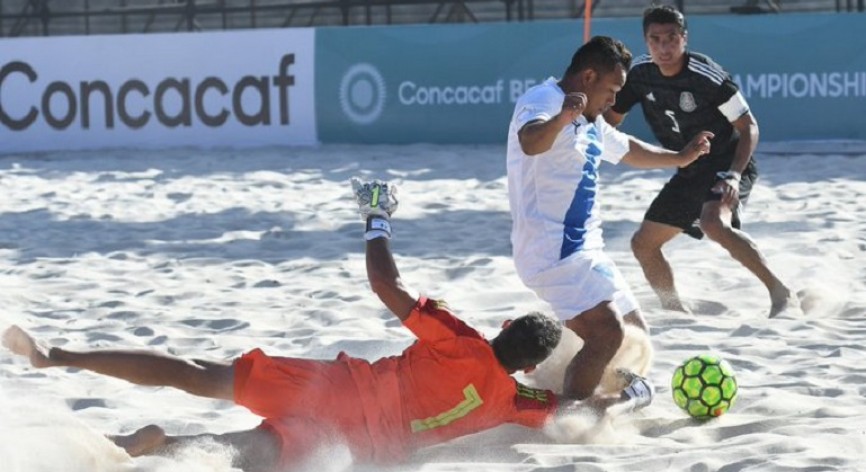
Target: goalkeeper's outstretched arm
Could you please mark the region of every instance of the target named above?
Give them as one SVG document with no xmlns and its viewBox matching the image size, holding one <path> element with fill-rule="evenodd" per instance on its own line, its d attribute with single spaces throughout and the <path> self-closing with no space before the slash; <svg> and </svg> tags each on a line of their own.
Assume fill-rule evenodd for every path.
<svg viewBox="0 0 866 472">
<path fill-rule="evenodd" d="M 408 317 L 417 301 L 419 295 L 403 283 L 393 258 L 389 243 L 391 232 L 390 216 L 397 209 L 396 186 L 380 181 L 364 182 L 357 179 L 352 179 L 353 192 L 359 207 L 360 214 L 366 223 L 365 237 L 366 243 L 366 266 L 368 278 L 372 289 L 384 304 L 391 311 L 402 321 Z"/>
<path fill-rule="evenodd" d="M 389 239 L 385 237 L 378 237 L 367 241 L 366 246 L 366 264 L 368 279 L 373 290 L 388 309 L 393 312 L 402 322 L 408 317 L 418 298 L 417 294 L 403 283 L 389 247 Z"/>
</svg>

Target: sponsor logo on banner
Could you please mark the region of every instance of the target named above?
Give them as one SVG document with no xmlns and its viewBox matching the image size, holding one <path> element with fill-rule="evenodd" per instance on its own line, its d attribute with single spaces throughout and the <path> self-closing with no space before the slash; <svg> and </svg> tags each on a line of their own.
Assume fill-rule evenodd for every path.
<svg viewBox="0 0 866 472">
<path fill-rule="evenodd" d="M 364 125 L 373 123 L 379 118 L 386 104 L 387 95 L 385 81 L 378 69 L 370 64 L 362 63 L 351 66 L 340 81 L 339 96 L 340 106 L 345 115 L 354 123 Z"/>
<path fill-rule="evenodd" d="M 512 104 L 530 87 L 539 82 L 533 79 L 500 79 L 484 84 L 458 84 L 432 85 L 409 79 L 392 81 L 398 85 L 389 90 L 391 83 L 377 67 L 368 63 L 360 63 L 350 66 L 342 76 L 339 85 L 339 102 L 341 111 L 351 122 L 361 125 L 373 124 L 379 120 L 387 106 L 393 101 L 395 106 L 404 107 L 434 107 L 491 105 Z"/>
<path fill-rule="evenodd" d="M 219 77 L 211 76 L 196 81 L 188 77 L 166 77 L 160 80 L 147 82 L 131 77 L 118 84 L 97 78 L 75 82 L 54 80 L 47 84 L 41 80 L 38 69 L 25 61 L 11 61 L 0 67 L 0 89 L 14 83 L 17 88 L 29 91 L 30 102 L 9 106 L 0 95 L 0 123 L 12 131 L 25 131 L 40 120 L 55 130 L 64 130 L 76 123 L 83 129 L 90 129 L 93 121 L 99 121 L 108 130 L 122 125 L 130 129 L 138 129 L 155 122 L 166 128 L 188 127 L 198 122 L 208 127 L 219 127 L 232 120 L 248 127 L 277 125 L 286 126 L 290 124 L 289 89 L 295 85 L 295 77 L 288 72 L 295 61 L 295 54 L 286 54 L 281 57 L 275 76 L 246 75 L 231 84 Z M 276 97 L 277 110 L 271 108 L 272 96 Z M 243 99 L 246 95 L 255 98 L 245 104 Z"/>
<path fill-rule="evenodd" d="M 0 131 L 3 137 L 3 152 L 114 148 L 119 147 L 142 148 L 185 146 L 218 147 L 240 147 L 274 145 L 307 145 L 317 143 L 314 90 L 314 30 L 302 29 L 211 32 L 180 34 L 119 35 L 111 37 L 83 36 L 36 38 L 9 38 L 7 48 L 0 48 Z"/>
</svg>

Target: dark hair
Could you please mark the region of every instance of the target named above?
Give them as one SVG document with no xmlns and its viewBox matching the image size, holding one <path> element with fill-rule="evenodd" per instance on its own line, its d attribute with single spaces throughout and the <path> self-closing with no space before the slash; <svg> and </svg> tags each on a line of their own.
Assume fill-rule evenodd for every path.
<svg viewBox="0 0 866 472">
<path fill-rule="evenodd" d="M 687 30 L 687 24 L 684 15 L 673 6 L 669 5 L 655 5 L 646 9 L 643 14 L 643 31 L 645 36 L 650 24 L 675 24 L 679 26 L 680 32 L 683 35 Z"/>
<path fill-rule="evenodd" d="M 621 41 L 605 36 L 596 36 L 580 47 L 574 54 L 565 75 L 572 75 L 591 68 L 601 74 L 605 74 L 614 71 L 617 65 L 621 65 L 626 71 L 630 68 L 632 54 Z"/>
<path fill-rule="evenodd" d="M 532 312 L 514 320 L 491 342 L 495 355 L 505 369 L 512 371 L 516 371 L 537 365 L 546 359 L 550 355 L 561 339 L 561 323 L 557 320 L 537 312 Z"/>
</svg>

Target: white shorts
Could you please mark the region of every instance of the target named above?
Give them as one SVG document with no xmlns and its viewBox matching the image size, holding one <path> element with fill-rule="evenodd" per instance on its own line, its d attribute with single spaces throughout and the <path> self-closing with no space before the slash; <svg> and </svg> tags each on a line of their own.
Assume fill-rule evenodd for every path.
<svg viewBox="0 0 866 472">
<path fill-rule="evenodd" d="M 551 305 L 556 316 L 563 321 L 569 320 L 605 301 L 613 301 L 621 316 L 639 309 L 639 305 L 620 272 L 610 258 L 602 250 L 575 253 L 546 270 L 523 280 L 525 284 L 542 299 Z"/>
</svg>

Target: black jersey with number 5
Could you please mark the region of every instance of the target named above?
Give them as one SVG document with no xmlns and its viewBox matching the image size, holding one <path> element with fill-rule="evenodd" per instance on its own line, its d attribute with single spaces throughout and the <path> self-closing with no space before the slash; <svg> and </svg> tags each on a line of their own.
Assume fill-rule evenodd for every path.
<svg viewBox="0 0 866 472">
<path fill-rule="evenodd" d="M 681 174 L 690 175 L 708 167 L 727 168 L 719 160 L 731 162 L 738 137 L 733 128 L 731 121 L 748 112 L 748 107 L 737 86 L 723 68 L 707 56 L 694 52 L 686 51 L 684 68 L 673 77 L 665 77 L 647 54 L 636 58 L 628 74 L 625 86 L 617 95 L 613 111 L 624 115 L 637 103 L 641 104 L 645 118 L 657 140 L 666 148 L 677 151 L 681 149 L 700 131 L 711 131 L 715 136 L 711 143 L 711 154 L 680 170 Z"/>
</svg>

